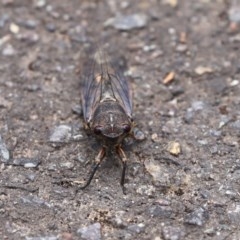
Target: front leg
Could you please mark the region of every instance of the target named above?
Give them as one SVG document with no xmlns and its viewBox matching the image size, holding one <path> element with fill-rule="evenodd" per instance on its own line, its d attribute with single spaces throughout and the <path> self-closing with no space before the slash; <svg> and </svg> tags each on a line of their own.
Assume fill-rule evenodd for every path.
<svg viewBox="0 0 240 240">
<path fill-rule="evenodd" d="M 124 194 L 126 194 L 124 185 L 125 181 L 125 176 L 127 164 L 127 158 L 125 153 L 121 147 L 122 146 L 117 146 L 116 150 L 121 160 L 123 165 L 121 179 L 120 183 Z"/>
<path fill-rule="evenodd" d="M 95 160 L 91 168 L 88 179 L 85 184 L 81 187 L 77 188 L 82 190 L 84 189 L 90 184 L 99 166 L 104 158 L 106 154 L 106 148 L 104 147 L 102 147 L 95 159 Z"/>
</svg>

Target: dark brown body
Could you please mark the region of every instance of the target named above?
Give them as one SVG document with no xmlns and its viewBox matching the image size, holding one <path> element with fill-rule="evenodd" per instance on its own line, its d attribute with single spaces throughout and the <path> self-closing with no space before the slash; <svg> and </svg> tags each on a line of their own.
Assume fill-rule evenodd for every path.
<svg viewBox="0 0 240 240">
<path fill-rule="evenodd" d="M 102 140 L 102 147 L 94 162 L 90 176 L 83 188 L 87 187 L 90 183 L 98 167 L 105 156 L 107 147 L 115 148 L 117 153 L 122 161 L 123 165 L 121 184 L 123 187 L 124 183 L 127 158 L 121 146 L 123 140 L 131 131 L 133 126 L 132 113 L 132 96 L 129 84 L 117 66 L 108 59 L 110 58 L 101 51 L 97 51 L 95 55 L 85 64 L 85 70 L 82 77 L 82 87 L 81 91 L 83 112 L 85 121 L 88 127 L 96 136 Z"/>
</svg>

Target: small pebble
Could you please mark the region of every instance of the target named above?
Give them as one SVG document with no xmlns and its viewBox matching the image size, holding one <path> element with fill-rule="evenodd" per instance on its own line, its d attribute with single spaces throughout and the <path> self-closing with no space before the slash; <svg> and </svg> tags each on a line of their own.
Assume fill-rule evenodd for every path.
<svg viewBox="0 0 240 240">
<path fill-rule="evenodd" d="M 227 210 L 227 214 L 230 221 L 235 224 L 240 225 L 240 204 L 238 203 L 232 203 L 228 208 Z"/>
<path fill-rule="evenodd" d="M 2 51 L 2 55 L 5 56 L 12 56 L 16 54 L 16 50 L 14 48 L 11 44 L 7 44 L 3 49 Z"/>
<path fill-rule="evenodd" d="M 72 106 L 72 111 L 73 113 L 78 115 L 81 116 L 82 114 L 82 108 L 80 104 L 75 104 L 77 105 Z"/>
<path fill-rule="evenodd" d="M 186 44 L 178 44 L 176 47 L 176 51 L 179 52 L 184 53 L 182 52 L 186 52 L 188 49 Z"/>
<path fill-rule="evenodd" d="M 139 234 L 140 233 L 144 231 L 145 229 L 145 225 L 142 223 L 138 223 L 140 224 L 135 224 L 128 226 L 128 230 L 132 231 L 131 232 Z"/>
<path fill-rule="evenodd" d="M 25 240 L 59 240 L 59 236 L 55 236 L 51 235 L 52 236 L 47 236 L 43 235 L 43 236 L 30 237 L 26 237 Z"/>
<path fill-rule="evenodd" d="M 165 240 L 179 240 L 184 239 L 185 234 L 184 230 L 179 227 L 169 226 L 165 226 L 162 228 L 162 232 L 163 238 Z"/>
<path fill-rule="evenodd" d="M 151 217 L 168 218 L 170 218 L 173 212 L 173 208 L 172 210 L 171 206 L 166 206 L 154 205 L 150 207 L 149 206 L 148 212 Z"/>
<path fill-rule="evenodd" d="M 9 165 L 22 166 L 26 168 L 34 168 L 39 167 L 37 166 L 41 163 L 40 159 L 34 158 L 17 158 L 13 159 L 8 163 Z"/>
<path fill-rule="evenodd" d="M 12 105 L 12 102 L 11 102 L 7 100 L 1 96 L 0 97 L 0 108 L 5 108 L 10 109 Z"/>
<path fill-rule="evenodd" d="M 38 42 L 39 40 L 39 35 L 36 33 L 31 31 L 27 31 L 25 32 L 19 33 L 17 36 L 17 38 L 18 40 L 26 42 L 30 44 L 34 44 Z"/>
<path fill-rule="evenodd" d="M 80 239 L 87 240 L 100 240 L 101 238 L 101 227 L 100 223 L 96 222 L 98 223 L 95 223 L 91 225 L 89 225 L 85 227 L 80 228 L 77 230 L 77 234 L 82 238 Z"/>
<path fill-rule="evenodd" d="M 0 134 L 0 158 L 1 162 L 5 163 L 9 161 L 10 157 L 10 154 L 4 141 L 1 136 Z"/>
<path fill-rule="evenodd" d="M 173 142 L 169 142 L 167 148 L 168 152 L 173 155 L 176 156 L 178 156 L 181 152 L 181 147 L 179 142 L 177 142 L 171 141 Z"/>
<path fill-rule="evenodd" d="M 53 131 L 49 138 L 49 141 L 55 143 L 59 143 L 64 142 L 70 140 L 70 139 L 72 135 L 72 128 L 70 126 L 66 125 L 58 125 L 60 126 L 56 126 Z"/>
<path fill-rule="evenodd" d="M 240 23 L 240 4 L 238 0 L 234 0 L 236 1 L 231 1 L 231 5 L 229 11 L 228 10 L 228 15 L 229 19 L 231 22 Z"/>
<path fill-rule="evenodd" d="M 154 186 L 150 185 L 142 185 L 135 191 L 138 193 L 142 195 L 153 196 L 154 196 L 155 192 L 156 192 L 156 188 Z"/>
<path fill-rule="evenodd" d="M 213 71 L 213 69 L 209 67 L 199 66 L 195 68 L 195 73 L 198 75 L 202 75 L 208 73 L 212 73 Z"/>
<path fill-rule="evenodd" d="M 199 101 L 193 101 L 191 105 L 191 109 L 194 111 L 199 111 L 205 109 L 203 108 L 207 106 L 203 103 L 205 102 Z"/>
<path fill-rule="evenodd" d="M 50 32 L 55 32 L 56 31 L 56 27 L 54 23 L 47 23 L 46 25 L 46 29 Z"/>
<path fill-rule="evenodd" d="M 229 85 L 233 87 L 238 85 L 239 84 L 239 80 L 235 79 L 231 81 L 233 82 L 229 83 L 231 84 Z"/>
<path fill-rule="evenodd" d="M 119 15 L 114 18 L 108 19 L 105 23 L 104 25 L 107 26 L 112 26 L 118 30 L 128 31 L 134 29 L 142 28 L 146 26 L 148 21 L 147 16 L 144 14 L 135 14 L 131 15 Z"/>
<path fill-rule="evenodd" d="M 17 24 L 13 23 L 11 23 L 9 27 L 10 32 L 14 34 L 18 34 L 20 30 L 19 26 Z"/>
<path fill-rule="evenodd" d="M 151 140 L 154 142 L 158 142 L 159 140 L 157 133 L 153 133 L 151 136 Z"/>
<path fill-rule="evenodd" d="M 43 8 L 46 4 L 46 0 L 35 0 L 33 1 L 34 7 L 39 8 Z"/>
<path fill-rule="evenodd" d="M 145 160 L 144 164 L 147 171 L 152 177 L 154 181 L 154 182 L 158 183 L 158 182 L 162 184 L 163 185 L 168 185 L 170 181 L 170 175 L 167 169 L 160 166 L 160 164 L 156 161 L 152 159 L 148 160 Z"/>
<path fill-rule="evenodd" d="M 41 207 L 50 207 L 50 203 L 46 202 L 45 200 L 40 198 L 35 195 L 28 195 L 26 196 L 22 196 L 20 199 L 22 203 L 26 204 L 33 205 Z"/>
<path fill-rule="evenodd" d="M 61 168 L 69 169 L 73 169 L 74 167 L 74 163 L 72 162 L 66 161 L 68 162 L 62 162 L 59 164 Z"/>
<path fill-rule="evenodd" d="M 6 35 L 1 38 L 0 39 L 0 47 L 6 43 L 11 39 L 11 36 L 10 35 Z"/>
<path fill-rule="evenodd" d="M 35 29 L 37 27 L 38 23 L 36 20 L 32 19 L 28 19 L 28 20 L 21 22 L 21 25 L 25 27 L 26 28 L 31 29 Z"/>
<path fill-rule="evenodd" d="M 185 219 L 185 223 L 192 225 L 201 226 L 203 226 L 206 221 L 208 218 L 208 214 L 206 210 L 204 208 L 200 207 L 196 209 L 192 212 L 187 215 Z"/>
<path fill-rule="evenodd" d="M 137 128 L 134 128 L 133 131 L 133 135 L 136 140 L 141 141 L 145 139 L 145 135 L 142 131 Z"/>
<path fill-rule="evenodd" d="M 9 19 L 9 15 L 7 14 L 1 14 L 0 17 L 0 28 L 3 28 Z"/>
</svg>

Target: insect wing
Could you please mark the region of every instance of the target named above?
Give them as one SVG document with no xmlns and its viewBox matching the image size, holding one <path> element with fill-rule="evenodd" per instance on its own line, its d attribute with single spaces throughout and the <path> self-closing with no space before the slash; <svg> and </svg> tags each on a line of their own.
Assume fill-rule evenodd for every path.
<svg viewBox="0 0 240 240">
<path fill-rule="evenodd" d="M 128 117 L 132 119 L 132 92 L 128 82 L 119 69 L 118 64 L 111 63 L 108 56 L 102 50 L 98 50 L 95 54 L 91 59 L 84 63 L 84 70 L 82 80 L 82 103 L 84 118 L 88 124 L 92 119 L 92 117 L 98 103 L 103 100 L 106 95 L 111 97 L 117 101 L 123 108 Z"/>
<path fill-rule="evenodd" d="M 109 77 L 111 81 L 111 85 L 113 90 L 114 96 L 123 108 L 130 119 L 132 118 L 132 91 L 128 82 L 124 75 L 123 76 L 122 72 L 117 69 L 116 68 L 116 64 L 114 67 L 112 64 L 112 66 L 114 70 L 112 75 L 110 72 Z M 115 70 L 114 68 L 115 66 Z"/>
<path fill-rule="evenodd" d="M 91 121 L 93 113 L 97 103 L 100 101 L 101 91 L 101 82 L 96 79 L 94 69 L 96 64 L 92 58 L 84 63 L 84 69 L 82 75 L 81 99 L 82 103 L 83 113 L 85 121 L 88 123 Z"/>
<path fill-rule="evenodd" d="M 127 116 L 131 119 L 132 117 L 132 92 L 129 84 L 127 80 L 123 74 L 123 67 L 120 66 L 120 58 L 118 58 L 112 59 L 116 61 L 111 61 L 110 56 L 105 53 L 104 51 L 100 50 L 96 53 L 95 58 L 97 63 L 98 62 L 99 69 L 97 70 L 101 71 L 102 80 L 101 85 L 102 83 L 102 89 L 107 89 L 108 93 L 111 92 L 110 94 L 123 108 Z M 109 85 L 111 86 L 110 90 L 108 86 Z M 104 93 L 101 95 L 104 96 Z"/>
</svg>

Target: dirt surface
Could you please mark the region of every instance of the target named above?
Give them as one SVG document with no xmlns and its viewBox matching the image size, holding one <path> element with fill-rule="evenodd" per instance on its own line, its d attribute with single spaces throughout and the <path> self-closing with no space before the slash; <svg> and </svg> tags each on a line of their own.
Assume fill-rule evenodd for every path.
<svg viewBox="0 0 240 240">
<path fill-rule="evenodd" d="M 0 7 L 0 153 L 1 158 L 0 179 L 0 239 L 54 240 L 59 239 L 157 239 L 240 239 L 240 164 L 239 151 L 240 119 L 240 62 L 239 58 L 240 32 L 238 23 L 240 7 L 236 1 L 215 0 L 179 1 L 162 0 L 138 1 L 87 1 L 1 0 Z M 124 147 L 129 158 L 126 180 L 127 195 L 123 194 L 120 186 L 121 166 L 115 154 L 110 155 L 102 165 L 88 188 L 75 194 L 75 187 L 64 181 L 71 180 L 82 184 L 100 147 L 94 138 L 85 132 L 81 115 L 79 71 L 81 67 L 81 49 L 90 42 L 107 43 L 125 57 L 128 67 L 127 75 L 133 80 L 134 98 L 134 118 L 138 128 L 146 135 L 143 141 L 127 140 Z M 66 143 L 57 142 L 63 138 Z"/>
</svg>

